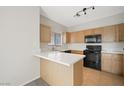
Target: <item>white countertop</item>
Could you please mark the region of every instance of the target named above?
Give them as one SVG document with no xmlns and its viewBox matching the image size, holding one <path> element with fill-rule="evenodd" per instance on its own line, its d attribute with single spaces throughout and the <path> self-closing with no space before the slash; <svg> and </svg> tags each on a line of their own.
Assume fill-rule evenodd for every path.
<svg viewBox="0 0 124 93">
<path fill-rule="evenodd" d="M 86 56 L 85 55 L 73 54 L 60 52 L 58 51 L 51 51 L 47 52 L 35 52 L 33 55 L 37 57 L 46 59 L 54 62 L 68 66 L 70 66 L 70 65 L 75 63 L 81 60 L 84 60 L 82 59 Z"/>
<path fill-rule="evenodd" d="M 100 52 L 105 53 L 117 54 L 124 54 L 124 51 L 122 50 L 103 50 Z"/>
</svg>

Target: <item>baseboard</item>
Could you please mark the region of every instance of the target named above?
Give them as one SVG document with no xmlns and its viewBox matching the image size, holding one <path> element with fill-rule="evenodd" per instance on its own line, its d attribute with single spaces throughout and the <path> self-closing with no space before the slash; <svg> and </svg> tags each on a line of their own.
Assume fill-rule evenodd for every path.
<svg viewBox="0 0 124 93">
<path fill-rule="evenodd" d="M 36 77 L 24 83 L 19 85 L 20 86 L 24 86 L 29 83 L 41 77 L 39 76 Z"/>
</svg>

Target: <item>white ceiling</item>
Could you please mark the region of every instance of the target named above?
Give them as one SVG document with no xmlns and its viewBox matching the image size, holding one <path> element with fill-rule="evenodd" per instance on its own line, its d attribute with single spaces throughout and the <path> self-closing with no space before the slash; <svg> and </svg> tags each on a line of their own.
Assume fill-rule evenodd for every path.
<svg viewBox="0 0 124 93">
<path fill-rule="evenodd" d="M 87 15 L 83 15 L 80 17 L 72 17 L 76 14 L 75 13 L 81 10 L 85 7 L 88 7 L 86 6 L 42 6 L 41 9 L 41 15 L 45 16 L 52 20 L 65 26 L 68 27 L 79 25 L 85 23 L 99 19 L 100 19 L 111 16 L 116 15 L 120 13 L 124 12 L 124 7 L 122 6 L 95 6 L 95 10 L 89 10 L 87 11 Z"/>
</svg>

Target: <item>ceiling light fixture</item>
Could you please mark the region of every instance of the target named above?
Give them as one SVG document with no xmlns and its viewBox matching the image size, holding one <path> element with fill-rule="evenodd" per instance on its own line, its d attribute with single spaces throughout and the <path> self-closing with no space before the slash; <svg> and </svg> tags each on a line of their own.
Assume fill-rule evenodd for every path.
<svg viewBox="0 0 124 93">
<path fill-rule="evenodd" d="M 96 8 L 93 6 L 85 8 L 84 8 L 76 13 L 74 16 L 75 17 L 80 17 L 82 15 L 86 15 L 87 14 L 86 11 L 90 9 L 94 10 Z"/>
</svg>

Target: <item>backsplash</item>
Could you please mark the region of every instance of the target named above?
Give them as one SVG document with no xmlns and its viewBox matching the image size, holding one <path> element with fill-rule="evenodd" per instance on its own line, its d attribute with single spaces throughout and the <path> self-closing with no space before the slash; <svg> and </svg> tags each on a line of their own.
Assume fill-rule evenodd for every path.
<svg viewBox="0 0 124 93">
<path fill-rule="evenodd" d="M 60 46 L 55 46 L 55 50 L 69 49 L 74 50 L 85 50 L 86 49 L 86 45 L 102 45 L 102 50 L 122 50 L 124 47 L 124 42 L 119 42 L 121 43 L 100 43 L 102 44 L 98 43 L 94 44 L 93 43 L 91 44 L 79 43 L 65 44 L 64 44 Z M 42 43 L 40 44 L 41 46 L 40 47 L 42 51 L 52 51 L 53 46 L 51 46 L 46 43 Z"/>
<path fill-rule="evenodd" d="M 82 43 L 71 43 L 73 44 L 68 44 L 68 48 L 72 50 L 85 50 L 86 49 L 86 45 Z"/>
<path fill-rule="evenodd" d="M 41 43 L 40 45 L 41 51 L 52 51 L 53 46 L 49 45 L 47 44 L 49 43 Z M 68 47 L 68 45 L 67 44 L 63 44 L 60 46 L 54 46 L 55 50 L 60 50 L 69 48 Z"/>
<path fill-rule="evenodd" d="M 124 42 L 120 42 L 122 43 L 104 43 L 102 44 L 103 50 L 123 50 L 124 46 Z"/>
<path fill-rule="evenodd" d="M 93 43 L 91 44 L 87 44 L 83 43 L 85 44 L 81 43 L 76 44 L 78 43 L 76 43 L 68 44 L 68 48 L 74 50 L 85 50 L 86 49 L 86 45 L 102 45 L 102 50 L 122 50 L 124 47 L 124 42 L 120 42 L 118 43 L 100 43 L 102 44 L 98 43 L 94 44 Z"/>
</svg>

